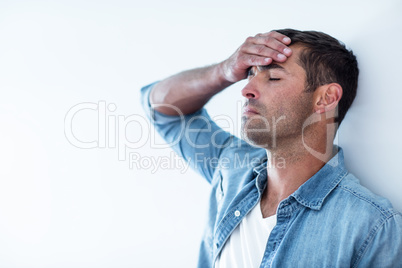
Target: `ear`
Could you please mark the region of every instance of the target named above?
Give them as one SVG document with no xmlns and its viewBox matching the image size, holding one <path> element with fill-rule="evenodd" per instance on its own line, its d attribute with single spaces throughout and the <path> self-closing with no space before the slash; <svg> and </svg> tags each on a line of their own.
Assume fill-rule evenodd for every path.
<svg viewBox="0 0 402 268">
<path fill-rule="evenodd" d="M 314 112 L 320 114 L 333 110 L 336 108 L 342 96 L 343 92 L 342 87 L 337 83 L 330 83 L 332 84 L 327 84 L 319 87 L 315 90 L 313 98 L 314 98 Z"/>
</svg>

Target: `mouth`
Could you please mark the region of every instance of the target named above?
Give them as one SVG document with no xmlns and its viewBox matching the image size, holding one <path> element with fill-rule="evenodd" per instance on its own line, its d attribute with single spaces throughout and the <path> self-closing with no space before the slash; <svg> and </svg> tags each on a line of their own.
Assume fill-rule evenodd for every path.
<svg viewBox="0 0 402 268">
<path fill-rule="evenodd" d="M 249 106 L 245 106 L 243 109 L 243 116 L 247 116 L 258 115 L 259 113 L 253 108 Z"/>
</svg>

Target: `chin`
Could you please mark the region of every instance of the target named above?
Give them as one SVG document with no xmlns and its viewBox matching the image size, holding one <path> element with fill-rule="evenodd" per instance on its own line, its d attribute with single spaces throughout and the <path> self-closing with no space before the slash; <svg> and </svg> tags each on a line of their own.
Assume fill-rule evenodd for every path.
<svg viewBox="0 0 402 268">
<path fill-rule="evenodd" d="M 269 135 L 269 133 L 264 133 L 262 132 L 256 133 L 257 132 L 247 133 L 247 131 L 243 129 L 241 133 L 241 138 L 249 144 L 255 147 L 264 148 L 268 149 L 270 144 L 270 141 L 268 137 Z"/>
<path fill-rule="evenodd" d="M 247 118 L 243 117 L 242 119 L 241 138 L 245 141 L 251 145 L 255 147 L 268 148 L 271 143 L 271 137 L 272 133 L 270 133 L 266 126 L 263 122 L 259 122 L 259 120 L 255 120 L 252 124 Z"/>
</svg>

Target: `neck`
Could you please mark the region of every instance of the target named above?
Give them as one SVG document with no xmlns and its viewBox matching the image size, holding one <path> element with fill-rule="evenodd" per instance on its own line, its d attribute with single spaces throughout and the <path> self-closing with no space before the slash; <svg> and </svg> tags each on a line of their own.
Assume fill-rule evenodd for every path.
<svg viewBox="0 0 402 268">
<path fill-rule="evenodd" d="M 267 187 L 263 195 L 261 203 L 262 210 L 264 217 L 275 215 L 277 206 L 280 202 L 294 192 L 304 183 L 322 168 L 334 155 L 333 150 L 332 138 L 315 133 L 304 134 L 309 138 L 302 140 L 301 136 L 293 139 L 288 139 L 277 142 L 277 147 L 266 149 L 268 158 L 267 169 L 268 178 L 267 183 Z M 313 149 L 310 145 L 315 144 Z"/>
</svg>

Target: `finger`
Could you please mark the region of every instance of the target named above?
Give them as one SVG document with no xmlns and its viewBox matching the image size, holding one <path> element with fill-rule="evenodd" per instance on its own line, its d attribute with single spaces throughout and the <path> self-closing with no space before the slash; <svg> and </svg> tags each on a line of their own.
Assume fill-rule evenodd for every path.
<svg viewBox="0 0 402 268">
<path fill-rule="evenodd" d="M 257 55 L 245 54 L 241 57 L 240 62 L 243 68 L 241 69 L 247 69 L 252 66 L 263 66 L 271 64 L 273 59 L 272 58 L 259 56 Z"/>
<path fill-rule="evenodd" d="M 290 56 L 292 53 L 291 49 L 286 45 L 282 42 L 275 38 L 271 36 L 260 36 L 256 37 L 251 41 L 255 44 L 264 45 L 277 51 L 287 56 Z"/>
<path fill-rule="evenodd" d="M 247 44 L 242 47 L 242 52 L 249 55 L 253 55 L 262 57 L 266 57 L 273 58 L 275 61 L 282 62 L 286 61 L 287 57 L 283 54 L 265 45 L 261 44 Z"/>
<path fill-rule="evenodd" d="M 262 33 L 264 34 L 259 34 L 256 36 L 265 36 L 272 37 L 285 44 L 288 45 L 291 43 L 291 39 L 288 37 L 287 36 L 275 31 L 270 31 L 272 32 Z"/>
</svg>

